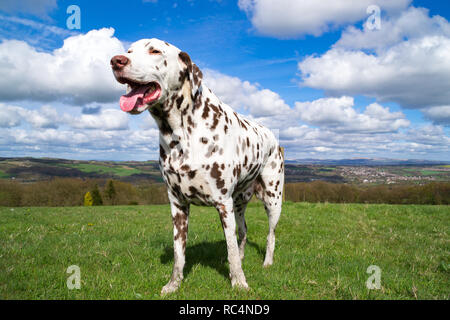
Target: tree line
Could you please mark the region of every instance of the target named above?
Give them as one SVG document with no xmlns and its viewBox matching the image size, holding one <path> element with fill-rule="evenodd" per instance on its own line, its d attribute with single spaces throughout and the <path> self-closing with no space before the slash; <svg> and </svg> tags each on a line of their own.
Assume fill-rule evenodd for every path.
<svg viewBox="0 0 450 320">
<path fill-rule="evenodd" d="M 129 183 L 113 180 L 70 178 L 55 178 L 51 180 L 32 183 L 24 183 L 8 180 L 0 180 L 0 206 L 16 207 L 21 206 L 71 206 L 94 205 L 135 205 L 168 204 L 167 190 L 165 184 L 155 184 L 133 185 Z M 288 183 L 285 187 L 285 200 L 296 202 L 365 203 L 412 204 L 450 205 L 450 182 L 434 182 L 423 185 L 385 185 L 363 186 L 331 183 L 319 181 L 305 183 Z"/>
</svg>

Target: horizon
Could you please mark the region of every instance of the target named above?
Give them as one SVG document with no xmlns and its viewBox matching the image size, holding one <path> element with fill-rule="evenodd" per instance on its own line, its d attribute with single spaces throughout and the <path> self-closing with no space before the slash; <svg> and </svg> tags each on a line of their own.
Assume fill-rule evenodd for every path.
<svg viewBox="0 0 450 320">
<path fill-rule="evenodd" d="M 205 84 L 221 99 L 239 113 L 271 129 L 285 148 L 286 160 L 318 160 L 377 159 L 448 162 L 450 158 L 450 62 L 450 4 L 428 0 L 361 0 L 357 5 L 344 1 L 338 10 L 335 6 L 306 5 L 305 1 L 279 0 L 275 6 L 269 0 L 181 0 L 173 2 L 153 0 L 133 0 L 116 10 L 104 10 L 103 2 L 58 0 L 5 0 L 0 3 L 0 60 L 9 62 L 0 64 L 0 152 L 2 157 L 25 157 L 93 161 L 142 161 L 157 160 L 159 155 L 159 130 L 148 112 L 134 117 L 121 111 L 118 102 L 126 88 L 116 82 L 108 64 L 112 56 L 126 51 L 131 43 L 142 38 L 160 38 L 186 51 L 203 72 Z M 119 0 L 108 1 L 109 8 L 119 8 Z"/>
<path fill-rule="evenodd" d="M 384 158 L 339 158 L 335 159 L 325 158 L 305 158 L 285 159 L 285 161 L 306 161 L 310 160 L 317 161 L 342 161 L 365 160 L 378 161 L 405 162 L 412 161 L 423 162 L 433 164 L 450 164 L 450 161 L 445 160 L 421 159 L 416 159 L 412 158 L 408 159 Z M 91 161 L 98 162 L 145 162 L 152 161 L 156 162 L 160 160 L 158 159 L 134 160 L 128 160 L 102 159 L 92 159 L 88 158 L 84 159 L 69 158 L 41 157 L 26 156 L 8 157 L 0 156 L 0 160 L 3 159 L 26 159 L 49 160 L 55 160 L 78 161 L 83 161 L 87 162 Z"/>
</svg>

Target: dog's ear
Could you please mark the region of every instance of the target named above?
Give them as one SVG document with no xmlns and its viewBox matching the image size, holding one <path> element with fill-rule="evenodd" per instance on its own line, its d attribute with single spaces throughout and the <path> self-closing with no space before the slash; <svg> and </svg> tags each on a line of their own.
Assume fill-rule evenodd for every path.
<svg viewBox="0 0 450 320">
<path fill-rule="evenodd" d="M 186 52 L 180 52 L 179 57 L 181 64 L 185 67 L 181 74 L 180 78 L 180 82 L 188 81 L 191 89 L 191 93 L 193 100 L 200 93 L 203 74 L 196 64 L 192 63 L 192 62 L 189 56 Z"/>
</svg>

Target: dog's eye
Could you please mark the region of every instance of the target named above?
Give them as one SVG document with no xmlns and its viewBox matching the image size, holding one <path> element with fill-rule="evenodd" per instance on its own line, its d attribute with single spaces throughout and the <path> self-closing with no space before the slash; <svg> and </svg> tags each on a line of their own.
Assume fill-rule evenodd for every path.
<svg viewBox="0 0 450 320">
<path fill-rule="evenodd" d="M 132 53 L 134 51 L 132 50 L 131 49 L 126 52 L 128 53 Z"/>
<path fill-rule="evenodd" d="M 149 54 L 161 54 L 161 51 L 160 51 L 156 49 L 152 48 L 149 50 Z"/>
</svg>

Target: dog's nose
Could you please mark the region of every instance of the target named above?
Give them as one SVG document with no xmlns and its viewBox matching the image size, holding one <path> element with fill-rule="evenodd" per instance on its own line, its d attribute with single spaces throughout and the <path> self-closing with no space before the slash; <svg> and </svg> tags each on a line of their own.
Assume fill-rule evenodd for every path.
<svg viewBox="0 0 450 320">
<path fill-rule="evenodd" d="M 111 60 L 111 65 L 114 70 L 118 70 L 121 69 L 128 64 L 129 60 L 128 58 L 122 55 L 115 55 Z"/>
</svg>

